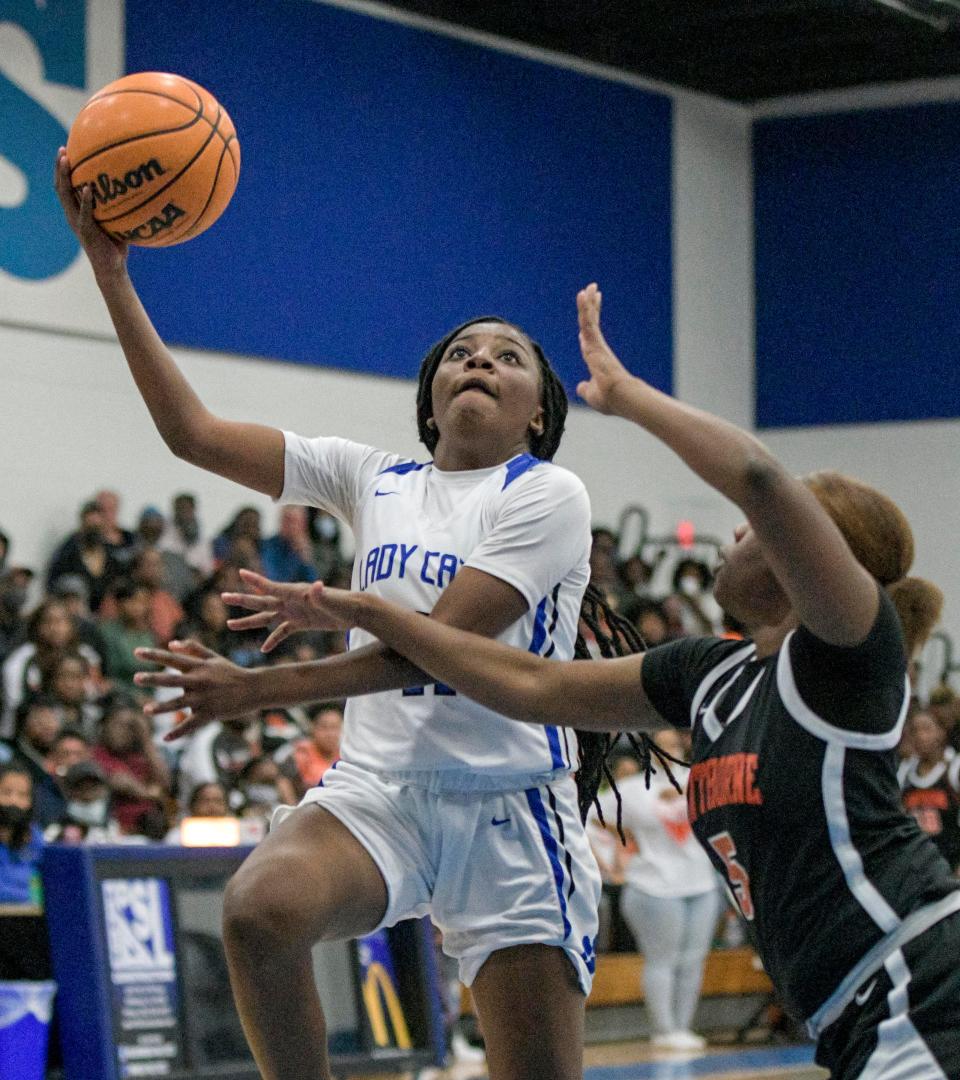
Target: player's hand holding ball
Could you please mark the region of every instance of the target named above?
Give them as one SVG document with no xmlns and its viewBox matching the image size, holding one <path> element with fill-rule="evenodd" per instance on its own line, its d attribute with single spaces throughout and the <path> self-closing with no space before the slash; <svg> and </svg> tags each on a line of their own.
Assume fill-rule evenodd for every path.
<svg viewBox="0 0 960 1080">
<path fill-rule="evenodd" d="M 121 271 L 125 268 L 129 243 L 127 241 L 114 238 L 100 227 L 94 219 L 92 211 L 92 193 L 87 192 L 86 197 L 77 198 L 70 183 L 70 167 L 66 148 L 60 147 L 57 154 L 54 176 L 54 184 L 68 223 L 78 238 L 90 262 L 95 275 L 99 279 Z"/>
</svg>

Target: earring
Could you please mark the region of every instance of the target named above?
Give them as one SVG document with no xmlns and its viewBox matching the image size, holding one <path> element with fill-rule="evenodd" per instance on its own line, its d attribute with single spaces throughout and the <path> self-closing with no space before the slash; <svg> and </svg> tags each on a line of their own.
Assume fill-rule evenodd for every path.
<svg viewBox="0 0 960 1080">
<path fill-rule="evenodd" d="M 433 417 L 431 417 L 426 420 L 426 427 L 431 430 L 436 429 L 436 423 Z"/>
</svg>

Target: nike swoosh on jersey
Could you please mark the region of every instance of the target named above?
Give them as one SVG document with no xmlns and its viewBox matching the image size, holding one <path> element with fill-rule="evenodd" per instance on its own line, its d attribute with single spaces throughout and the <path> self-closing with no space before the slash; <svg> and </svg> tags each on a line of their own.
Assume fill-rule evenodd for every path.
<svg viewBox="0 0 960 1080">
<path fill-rule="evenodd" d="M 858 1006 L 863 1005 L 872 993 L 877 984 L 877 980 L 875 977 L 864 989 L 855 995 L 855 1002 Z"/>
<path fill-rule="evenodd" d="M 375 491 L 375 496 L 382 496 L 396 494 L 400 492 L 394 491 L 380 491 L 379 489 Z"/>
<path fill-rule="evenodd" d="M 495 817 L 491 818 L 491 825 L 496 826 L 501 826 L 510 822 L 511 818 L 509 816 L 501 820 Z"/>
</svg>

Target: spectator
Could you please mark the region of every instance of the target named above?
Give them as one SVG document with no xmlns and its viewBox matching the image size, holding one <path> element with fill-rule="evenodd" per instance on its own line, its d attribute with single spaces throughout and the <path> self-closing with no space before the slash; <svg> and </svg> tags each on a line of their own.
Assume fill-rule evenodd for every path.
<svg viewBox="0 0 960 1080">
<path fill-rule="evenodd" d="M 307 513 L 303 506 L 288 505 L 281 508 L 280 512 L 278 533 L 263 542 L 260 553 L 264 574 L 273 580 L 285 582 L 312 582 L 317 580 L 317 571 L 313 561 L 313 551 L 307 527 Z"/>
<path fill-rule="evenodd" d="M 268 755 L 261 755 L 250 760 L 240 772 L 237 782 L 237 790 L 241 793 L 243 800 L 241 809 L 244 816 L 259 816 L 268 822 L 274 809 L 279 805 L 295 805 L 300 800 L 297 791 L 290 779 L 283 775 L 276 761 Z"/>
<path fill-rule="evenodd" d="M 284 774 L 293 781 L 298 791 L 303 786 L 297 769 L 292 757 L 292 746 L 309 731 L 311 726 L 309 710 L 306 706 L 291 706 L 266 709 L 261 712 L 261 740 L 263 752 L 271 755 L 283 765 Z"/>
<path fill-rule="evenodd" d="M 203 783 L 194 788 L 190 795 L 187 806 L 188 816 L 203 817 L 218 817 L 233 816 L 229 806 L 226 791 L 221 783 L 214 781 Z"/>
<path fill-rule="evenodd" d="M 147 586 L 123 579 L 114 586 L 111 595 L 116 604 L 117 617 L 103 622 L 101 629 L 106 651 L 105 673 L 127 692 L 136 693 L 133 677 L 137 671 L 147 670 L 149 666 L 135 657 L 134 650 L 139 647 L 154 647 L 157 643 L 151 628 L 151 594 Z"/>
<path fill-rule="evenodd" d="M 628 557 L 618 565 L 618 569 L 623 597 L 623 614 L 631 620 L 636 621 L 636 612 L 640 603 L 653 599 L 652 582 L 657 569 L 664 556 L 664 548 L 658 548 L 651 562 L 646 560 L 638 553 Z"/>
<path fill-rule="evenodd" d="M 662 603 L 656 600 L 648 598 L 638 601 L 632 616 L 632 620 L 636 626 L 647 648 L 651 648 L 662 643 L 668 639 L 669 629 L 667 618 Z"/>
<path fill-rule="evenodd" d="M 341 535 L 340 522 L 336 517 L 317 507 L 307 507 L 308 528 L 313 550 L 313 562 L 319 578 L 326 583 L 332 583 L 333 577 L 345 564 L 341 550 Z"/>
<path fill-rule="evenodd" d="M 898 778 L 903 796 L 904 808 L 915 818 L 922 830 L 930 836 L 955 873 L 960 866 L 960 757 L 948 746 L 946 732 L 929 711 L 921 709 L 911 713 L 906 725 L 907 742 L 913 752 L 899 765 Z"/>
<path fill-rule="evenodd" d="M 101 724 L 100 738 L 92 751 L 92 757 L 104 772 L 112 794 L 112 815 L 124 834 L 143 834 L 157 816 L 163 814 L 170 789 L 170 773 L 162 754 L 153 743 L 147 720 L 133 701 L 119 696 L 109 706 Z"/>
<path fill-rule="evenodd" d="M 76 575 L 82 578 L 86 586 L 91 611 L 97 611 L 113 581 L 122 575 L 126 564 L 119 560 L 103 537 L 104 525 L 101 512 L 96 503 L 88 501 L 80 510 L 79 529 L 68 537 L 55 552 L 48 567 L 46 580 L 48 588 L 59 578 L 65 575 Z"/>
<path fill-rule="evenodd" d="M 229 523 L 213 542 L 213 555 L 217 564 L 229 561 L 234 561 L 247 568 L 258 569 L 260 564 L 262 541 L 260 512 L 255 507 L 247 506 L 240 509 Z"/>
<path fill-rule="evenodd" d="M 64 605 L 60 600 L 46 599 L 32 612 L 27 623 L 27 640 L 7 657 L 2 666 L 4 711 L 0 727 L 0 737 L 9 739 L 13 734 L 13 720 L 16 709 L 29 695 L 40 691 L 45 672 L 52 668 L 59 656 L 69 651 L 79 651 L 91 666 L 91 670 L 99 672 L 99 657 L 88 647 L 79 643 L 77 629 Z"/>
<path fill-rule="evenodd" d="M 310 714 L 310 736 L 293 743 L 292 755 L 304 790 L 317 785 L 326 771 L 339 759 L 343 720 L 343 706 L 338 703 L 324 703 L 314 707 Z"/>
<path fill-rule="evenodd" d="M 88 588 L 83 578 L 78 575 L 64 575 L 54 580 L 49 589 L 49 596 L 63 602 L 76 628 L 78 642 L 96 654 L 98 658 L 98 672 L 102 672 L 105 658 L 105 646 L 97 622 L 90 613 Z"/>
<path fill-rule="evenodd" d="M 585 825 L 588 840 L 600 871 L 602 888 L 599 906 L 599 927 L 595 948 L 598 953 L 635 951 L 635 944 L 619 913 L 619 899 L 624 881 L 624 869 L 626 861 L 635 851 L 633 844 L 627 845 L 602 822 L 595 807 L 591 810 Z M 630 775 L 630 766 L 625 757 L 618 757 L 607 763 L 617 784 L 622 776 Z M 616 821 L 616 813 L 614 808 L 614 824 Z"/>
<path fill-rule="evenodd" d="M 672 590 L 679 603 L 684 635 L 714 635 L 721 630 L 722 613 L 711 592 L 713 576 L 708 566 L 700 560 L 690 557 L 680 558 L 675 566 L 672 581 Z"/>
<path fill-rule="evenodd" d="M 211 544 L 203 537 L 197 512 L 195 496 L 188 493 L 180 493 L 174 497 L 172 505 L 172 516 L 170 525 L 160 542 L 161 549 L 180 556 L 193 571 L 202 578 L 208 577 L 214 569 L 214 562 Z"/>
<path fill-rule="evenodd" d="M 216 781 L 208 781 L 196 785 L 189 794 L 184 817 L 222 818 L 235 816 L 228 803 L 226 791 L 222 784 Z M 166 835 L 165 842 L 169 844 L 182 844 L 182 818 Z"/>
<path fill-rule="evenodd" d="M 211 588 L 205 588 L 191 594 L 184 603 L 185 619 L 176 630 L 175 637 L 180 640 L 192 638 L 216 652 L 229 656 L 233 645 L 232 635 L 227 627 L 228 611 L 219 592 Z"/>
<path fill-rule="evenodd" d="M 82 761 L 71 766 L 61 782 L 66 802 L 65 812 L 60 821 L 48 827 L 44 834 L 47 842 L 70 843 L 122 843 L 123 836 L 116 821 L 111 817 L 110 788 L 103 772 L 94 761 Z"/>
<path fill-rule="evenodd" d="M 150 592 L 150 627 L 157 642 L 165 645 L 174 635 L 175 630 L 184 617 L 184 610 L 171 593 L 165 587 L 163 555 L 157 548 L 145 548 L 135 557 L 131 569 L 131 577 L 135 583 L 146 586 Z"/>
<path fill-rule="evenodd" d="M 662 598 L 660 604 L 667 621 L 667 641 L 677 640 L 689 636 L 686 628 L 684 610 L 686 605 L 677 594 L 671 594 Z"/>
<path fill-rule="evenodd" d="M 646 1007 L 650 1016 L 654 1047 L 673 1050 L 701 1050 L 706 1041 L 690 1030 L 699 997 L 705 961 L 717 924 L 719 909 L 718 881 L 709 859 L 693 835 L 687 814 L 686 800 L 661 770 L 652 775 L 649 790 L 644 776 L 637 775 L 619 782 L 623 825 L 635 839 L 638 851 L 627 863 L 620 910 L 645 956 L 643 975 Z M 683 747 L 675 731 L 667 729 L 657 733 L 657 742 L 670 754 L 680 758 Z M 607 801 L 605 817 L 614 812 Z"/>
<path fill-rule="evenodd" d="M 227 792 L 232 806 L 237 807 L 242 803 L 242 797 L 237 790 L 238 780 L 245 766 L 260 753 L 259 742 L 255 734 L 258 720 L 257 713 L 209 724 L 191 736 L 180 756 L 178 766 L 181 801 L 201 783 L 220 782 Z"/>
<path fill-rule="evenodd" d="M 198 584 L 198 574 L 191 568 L 180 554 L 164 548 L 162 539 L 166 531 L 166 520 L 158 508 L 149 505 L 141 513 L 137 531 L 137 550 L 140 556 L 147 552 L 155 552 L 159 560 L 159 569 L 149 569 L 155 587 L 164 591 L 179 603 Z M 132 576 L 137 578 L 141 575 L 133 570 Z"/>
<path fill-rule="evenodd" d="M 63 786 L 63 780 L 72 766 L 91 760 L 91 742 L 81 729 L 70 726 L 63 726 L 55 738 L 46 759 L 47 771 Z"/>
<path fill-rule="evenodd" d="M 16 737 L 12 747 L 6 743 L 3 748 L 4 757 L 17 761 L 31 774 L 33 785 L 33 817 L 42 828 L 60 817 L 65 806 L 61 789 L 50 771 L 50 753 L 62 726 L 62 718 L 56 704 L 42 698 L 35 698 L 20 705 L 16 714 Z"/>
<path fill-rule="evenodd" d="M 21 643 L 26 633 L 26 620 L 22 613 L 29 594 L 30 584 L 34 576 L 33 571 L 25 567 L 9 567 L 0 577 L 0 661 L 4 658 L 17 646 Z"/>
<path fill-rule="evenodd" d="M 960 751 L 960 699 L 952 688 L 944 683 L 932 689 L 929 696 L 928 709 L 941 725 L 946 733 L 948 744 L 955 750 Z"/>
<path fill-rule="evenodd" d="M 617 564 L 617 537 L 610 529 L 603 527 L 596 527 L 591 530 L 592 542 L 590 558 L 590 582 L 603 592 L 605 598 L 612 608 L 619 610 L 623 598 L 623 588 Z"/>
<path fill-rule="evenodd" d="M 94 502 L 100 512 L 101 518 L 103 539 L 110 551 L 121 565 L 128 563 L 134 552 L 136 539 L 133 533 L 121 527 L 118 520 L 120 503 L 120 497 L 115 491 L 103 489 L 97 492 L 94 498 Z"/>
<path fill-rule="evenodd" d="M 98 688 L 88 659 L 77 649 L 70 649 L 58 654 L 42 674 L 40 693 L 58 705 L 63 723 L 75 727 L 90 737 L 94 736 L 103 713 L 102 708 L 97 704 Z"/>
<path fill-rule="evenodd" d="M 43 847 L 42 833 L 31 820 L 33 794 L 31 776 L 27 770 L 15 763 L 0 765 L 0 904 L 27 904 L 39 902 L 39 868 Z"/>
</svg>

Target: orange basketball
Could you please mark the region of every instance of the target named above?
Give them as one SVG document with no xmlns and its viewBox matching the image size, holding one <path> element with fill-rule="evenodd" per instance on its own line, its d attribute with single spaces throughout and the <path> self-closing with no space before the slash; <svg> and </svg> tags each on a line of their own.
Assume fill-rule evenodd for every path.
<svg viewBox="0 0 960 1080">
<path fill-rule="evenodd" d="M 78 194 L 87 183 L 93 187 L 93 217 L 112 235 L 146 247 L 171 246 L 196 236 L 211 226 L 225 210 L 233 194 L 239 174 L 240 149 L 230 116 L 209 92 L 193 82 L 175 74 L 144 72 L 126 76 L 107 85 L 85 104 L 71 127 L 66 147 L 71 169 L 71 183 Z"/>
</svg>

